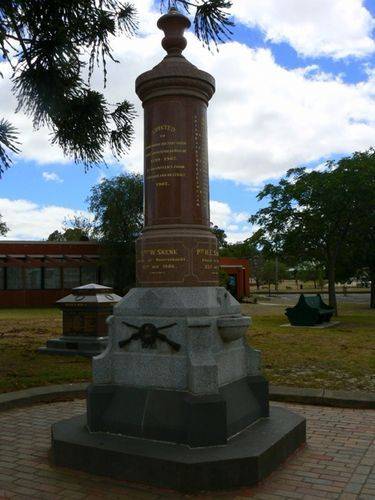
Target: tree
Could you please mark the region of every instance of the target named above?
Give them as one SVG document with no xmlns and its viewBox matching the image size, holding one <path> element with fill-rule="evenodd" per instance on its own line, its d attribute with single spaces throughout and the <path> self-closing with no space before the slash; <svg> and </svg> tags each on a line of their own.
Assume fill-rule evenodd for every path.
<svg viewBox="0 0 375 500">
<path fill-rule="evenodd" d="M 249 238 L 241 242 L 229 243 L 219 251 L 221 256 L 241 258 L 245 258 L 252 259 L 258 252 L 255 245 L 253 243 L 250 238 Z"/>
<path fill-rule="evenodd" d="M 350 158 L 344 158 L 341 162 L 340 166 L 342 170 L 350 179 L 351 185 L 356 192 L 358 197 L 357 203 L 354 207 L 356 219 L 348 233 L 345 243 L 342 247 L 340 257 L 338 261 L 338 267 L 339 279 L 344 280 L 358 276 L 366 277 L 370 283 L 370 307 L 375 309 L 375 195 L 375 149 L 371 148 L 365 152 L 357 152 Z M 352 195 L 348 189 L 348 196 Z"/>
<path fill-rule="evenodd" d="M 63 242 L 67 241 L 65 238 L 63 233 L 58 230 L 55 230 L 48 236 L 47 241 L 58 242 Z"/>
<path fill-rule="evenodd" d="M 88 241 L 94 239 L 93 230 L 93 224 L 89 219 L 82 215 L 77 215 L 70 219 L 68 218 L 64 220 L 63 227 L 61 232 L 56 230 L 48 236 L 48 241 L 60 242 L 77 241 Z"/>
<path fill-rule="evenodd" d="M 318 283 L 321 290 L 323 285 L 324 271 L 322 265 L 318 262 L 311 260 L 308 261 L 305 261 L 298 264 L 295 270 L 294 275 L 296 280 L 300 280 L 304 282 L 309 281 L 314 281 L 314 288 L 316 289 Z"/>
<path fill-rule="evenodd" d="M 370 307 L 375 309 L 375 225 L 374 222 L 370 228 L 368 235 L 368 239 L 365 242 L 362 248 L 362 260 L 364 267 L 364 269 L 367 273 L 368 278 L 370 282 Z"/>
<path fill-rule="evenodd" d="M 89 209 L 94 214 L 93 233 L 102 244 L 102 263 L 106 274 L 113 278 L 114 287 L 118 290 L 124 291 L 135 282 L 135 242 L 143 227 L 143 181 L 142 176 L 135 174 L 124 174 L 110 179 L 106 179 L 91 189 L 91 193 L 88 199 Z"/>
<path fill-rule="evenodd" d="M 0 236 L 5 236 L 6 234 L 9 230 L 8 226 L 6 224 L 2 219 L 1 213 L 0 215 Z"/>
<path fill-rule="evenodd" d="M 109 145 L 115 157 L 121 156 L 128 150 L 133 134 L 132 122 L 135 114 L 133 105 L 127 100 L 115 104 L 107 102 L 103 93 L 90 88 L 90 82 L 95 66 L 101 66 L 105 86 L 107 78 L 106 64 L 108 59 L 115 61 L 109 41 L 123 32 L 130 37 L 136 34 L 137 24 L 136 2 L 123 2 L 116 0 L 3 0 L 0 4 L 0 54 L 12 69 L 13 90 L 18 102 L 17 110 L 24 110 L 32 119 L 35 128 L 45 125 L 51 130 L 52 143 L 58 144 L 65 154 L 86 167 L 104 162 L 104 153 Z M 232 23 L 229 17 L 230 2 L 225 0 L 160 0 L 161 10 L 174 6 L 184 10 L 194 12 L 194 27 L 197 37 L 206 45 L 212 41 L 217 43 L 229 36 Z M 0 120 L 0 176 L 11 164 L 11 156 L 20 150 L 15 128 L 6 120 Z M 87 70 L 88 77 L 86 81 L 83 73 Z M 86 63 L 86 54 L 90 55 Z"/>
<path fill-rule="evenodd" d="M 283 253 L 305 260 L 312 259 L 324 264 L 328 279 L 330 305 L 337 311 L 335 288 L 336 268 L 342 258 L 345 245 L 355 233 L 357 244 L 366 238 L 370 228 L 369 219 L 373 220 L 375 208 L 375 150 L 371 149 L 363 153 L 355 153 L 350 157 L 328 162 L 325 169 L 321 171 L 308 171 L 304 168 L 291 169 L 277 185 L 267 184 L 258 195 L 259 200 L 268 198 L 269 204 L 250 218 L 250 222 L 260 224 L 262 238 L 271 246 L 279 245 Z"/>
<path fill-rule="evenodd" d="M 227 236 L 224 230 L 220 228 L 216 225 L 213 225 L 213 223 L 210 223 L 210 229 L 211 231 L 217 238 L 219 250 L 226 247 L 228 245 L 226 240 Z"/>
</svg>

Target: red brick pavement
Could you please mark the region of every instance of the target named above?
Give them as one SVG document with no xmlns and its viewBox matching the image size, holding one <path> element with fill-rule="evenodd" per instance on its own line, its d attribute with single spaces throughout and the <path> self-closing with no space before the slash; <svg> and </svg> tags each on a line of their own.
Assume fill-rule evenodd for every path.
<svg viewBox="0 0 375 500">
<path fill-rule="evenodd" d="M 308 424 L 308 445 L 296 453 L 282 466 L 261 484 L 256 487 L 227 492 L 202 495 L 195 498 L 216 499 L 233 499 L 242 500 L 249 498 L 269 500 L 339 498 L 343 500 L 362 499 L 375 499 L 375 448 L 374 444 L 375 428 L 375 412 L 370 410 L 341 409 L 302 405 L 284 405 L 306 416 Z M 188 498 L 175 492 L 152 489 L 146 486 L 114 480 L 51 466 L 48 460 L 48 452 L 50 445 L 50 427 L 53 422 L 84 412 L 84 401 L 77 400 L 72 402 L 63 402 L 34 406 L 0 413 L 0 498 L 31 499 L 35 497 L 42 499 L 96 499 L 101 498 L 114 499 L 118 498 L 139 499 Z"/>
</svg>

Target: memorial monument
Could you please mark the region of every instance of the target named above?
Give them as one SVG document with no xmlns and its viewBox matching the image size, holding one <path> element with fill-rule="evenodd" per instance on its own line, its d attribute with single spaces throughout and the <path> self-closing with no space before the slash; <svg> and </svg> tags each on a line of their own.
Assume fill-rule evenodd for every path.
<svg viewBox="0 0 375 500">
<path fill-rule="evenodd" d="M 245 336 L 251 320 L 241 314 L 239 303 L 223 288 L 218 286 L 218 252 L 216 239 L 209 229 L 208 157 L 207 148 L 207 106 L 215 90 L 215 82 L 212 76 L 189 63 L 181 53 L 187 45 L 183 33 L 190 25 L 189 20 L 173 8 L 159 19 L 158 26 L 165 34 L 162 44 L 167 54 L 160 64 L 138 77 L 135 89 L 143 104 L 145 125 L 145 227 L 137 243 L 137 285 L 115 306 L 113 316 L 108 320 L 109 342 L 105 352 L 93 359 L 93 382 L 87 392 L 87 415 L 56 423 L 52 429 L 52 456 L 56 464 L 123 479 L 139 481 L 187 492 L 235 487 L 253 484 L 266 476 L 305 441 L 305 419 L 281 407 L 269 408 L 268 385 L 260 371 L 260 353 L 248 346 Z"/>
<path fill-rule="evenodd" d="M 47 340 L 46 346 L 38 349 L 38 352 L 45 354 L 72 355 L 82 355 L 88 357 L 96 356 L 106 349 L 108 338 L 108 331 L 106 323 L 106 319 L 113 313 L 113 307 L 121 300 L 120 296 L 114 293 L 111 287 L 105 286 L 98 284 L 92 283 L 85 285 L 73 288 L 72 293 L 58 300 L 56 303 L 63 315 L 63 335 L 59 338 L 51 339 Z"/>
</svg>

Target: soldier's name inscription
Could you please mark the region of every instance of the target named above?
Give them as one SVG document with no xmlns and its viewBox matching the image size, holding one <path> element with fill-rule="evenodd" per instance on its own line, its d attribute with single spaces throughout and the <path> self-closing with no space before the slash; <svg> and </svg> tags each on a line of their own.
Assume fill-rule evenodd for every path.
<svg viewBox="0 0 375 500">
<path fill-rule="evenodd" d="M 176 242 L 172 245 L 164 246 L 154 246 L 142 245 L 138 252 L 137 267 L 138 279 L 144 282 L 152 283 L 156 278 L 158 282 L 167 284 L 182 283 L 187 279 L 195 278 L 199 282 L 203 281 L 209 283 L 213 283 L 217 278 L 218 252 L 216 248 L 211 247 L 205 243 L 201 242 L 195 243 L 189 240 L 182 242 Z"/>
</svg>

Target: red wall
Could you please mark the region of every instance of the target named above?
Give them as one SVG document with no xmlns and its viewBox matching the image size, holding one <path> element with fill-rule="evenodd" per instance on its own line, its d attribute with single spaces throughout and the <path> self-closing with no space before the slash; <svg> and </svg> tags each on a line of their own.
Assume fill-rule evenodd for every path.
<svg viewBox="0 0 375 500">
<path fill-rule="evenodd" d="M 249 259 L 244 258 L 220 257 L 220 268 L 228 274 L 236 275 L 237 285 L 237 298 L 240 299 L 250 294 L 249 279 Z"/>
<path fill-rule="evenodd" d="M 86 255 L 99 253 L 99 245 L 95 242 L 71 242 L 67 243 L 49 242 L 39 242 L 41 241 L 32 242 L 0 241 L 0 255 L 69 255 L 75 255 L 79 254 Z"/>
</svg>

